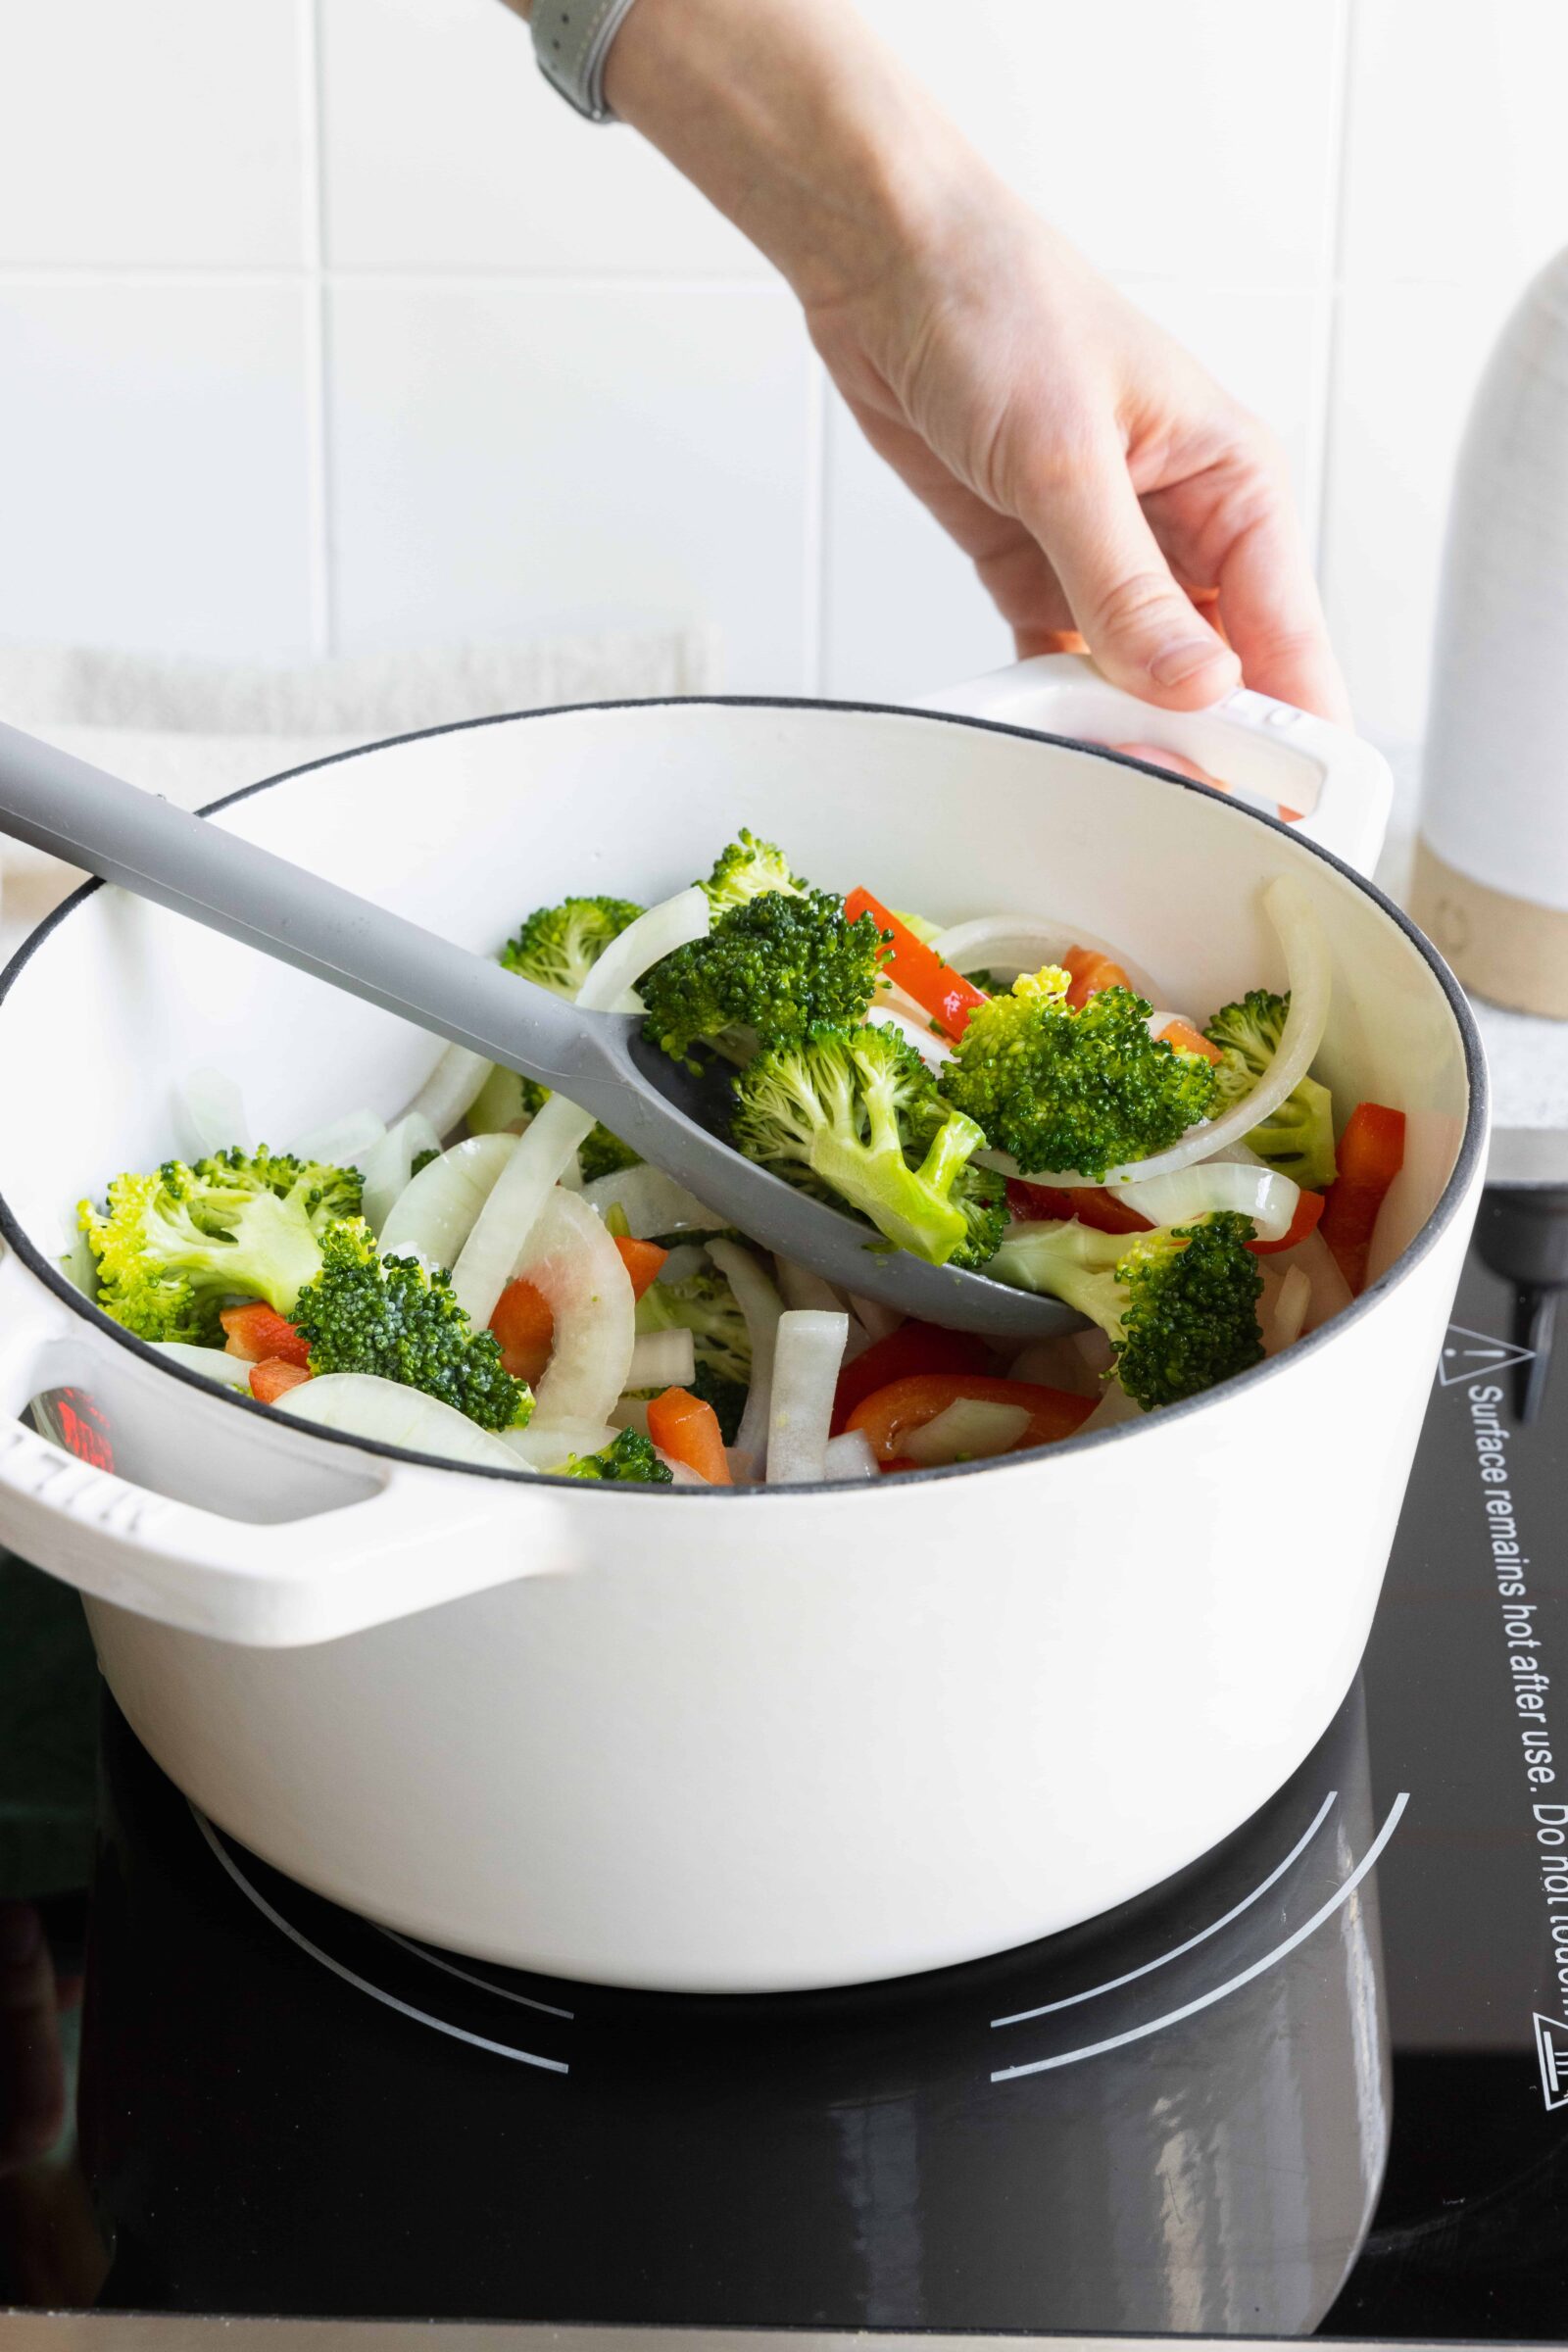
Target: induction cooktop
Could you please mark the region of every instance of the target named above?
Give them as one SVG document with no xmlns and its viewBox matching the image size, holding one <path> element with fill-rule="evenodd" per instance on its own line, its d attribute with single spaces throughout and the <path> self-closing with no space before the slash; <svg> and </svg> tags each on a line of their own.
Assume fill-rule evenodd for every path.
<svg viewBox="0 0 1568 2352">
<path fill-rule="evenodd" d="M 1489 1192 L 1434 1384 L 1421 1448 L 1363 1670 L 1316 1750 L 1278 1797 L 1201 1864 L 1104 1920 L 995 1959 L 890 1985 L 780 1998 L 701 1999 L 566 1984 L 485 1965 L 374 1927 L 285 1881 L 190 1808 L 104 1700 L 98 1860 L 86 1908 L 85 2002 L 48 2025 L 78 2071 L 75 2132 L 0 2187 L 0 2299 L 170 2315 L 345 2316 L 612 2327 L 1549 2339 L 1568 2329 L 1568 1370 L 1551 1364 L 1551 1304 L 1568 1272 L 1568 1191 Z M 1344 1442 L 1377 1443 L 1376 1398 L 1346 1393 Z M 67 1974 L 77 1910 L 57 1900 L 44 1911 Z M 1309 1463 L 1283 1509 L 1314 1509 Z M 1167 1766 L 1148 1757 L 1152 1812 Z"/>
</svg>

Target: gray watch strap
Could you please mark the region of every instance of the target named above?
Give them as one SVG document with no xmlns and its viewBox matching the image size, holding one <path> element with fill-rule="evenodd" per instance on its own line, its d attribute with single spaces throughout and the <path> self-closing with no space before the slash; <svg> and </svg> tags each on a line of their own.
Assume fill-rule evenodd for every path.
<svg viewBox="0 0 1568 2352">
<path fill-rule="evenodd" d="M 612 43 L 635 0 L 535 0 L 530 25 L 537 62 L 544 74 L 576 111 L 591 121 L 603 122 L 614 120 L 603 97 L 604 67 Z"/>
</svg>

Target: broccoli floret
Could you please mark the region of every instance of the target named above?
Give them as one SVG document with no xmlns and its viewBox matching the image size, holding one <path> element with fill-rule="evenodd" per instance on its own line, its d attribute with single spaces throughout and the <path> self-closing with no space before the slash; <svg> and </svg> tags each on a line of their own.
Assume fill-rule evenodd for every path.
<svg viewBox="0 0 1568 2352">
<path fill-rule="evenodd" d="M 336 1214 L 358 1214 L 362 1186 L 358 1171 L 272 1153 L 264 1147 L 251 1153 L 234 1148 L 189 1165 L 172 1159 L 151 1174 L 122 1173 L 109 1186 L 106 1214 L 83 1200 L 77 1218 L 97 1265 L 99 1303 L 107 1314 L 143 1339 L 221 1345 L 220 1309 L 237 1298 L 261 1298 L 284 1315 L 321 1264 L 319 1237 Z"/>
<path fill-rule="evenodd" d="M 698 1363 L 744 1391 L 752 1376 L 752 1349 L 747 1322 L 730 1286 L 716 1268 L 705 1266 L 678 1283 L 653 1282 L 636 1304 L 636 1330 L 640 1335 L 679 1327 L 692 1331 Z"/>
<path fill-rule="evenodd" d="M 700 1351 L 693 1379 L 685 1384 L 689 1393 L 710 1405 L 716 1415 L 722 1440 L 726 1446 L 735 1445 L 747 1402 L 748 1384 L 729 1377 Z"/>
<path fill-rule="evenodd" d="M 1128 988 L 1103 988 L 1077 1011 L 1065 1002 L 1071 977 L 1060 967 L 1048 966 L 973 1011 L 939 1083 L 947 1101 L 979 1124 L 992 1146 L 1010 1153 L 1025 1172 L 1073 1171 L 1098 1179 L 1113 1166 L 1157 1152 L 1209 1113 L 1214 1096 L 1213 1064 L 1148 1035 L 1149 1004 Z"/>
<path fill-rule="evenodd" d="M 1245 1141 L 1258 1156 L 1299 1185 L 1316 1190 L 1335 1182 L 1337 1172 L 1331 1090 L 1305 1075 L 1289 1096 Z M 1203 1034 L 1222 1052 L 1216 1070 L 1216 1107 L 1226 1109 L 1251 1092 L 1265 1074 L 1278 1050 L 1290 1006 L 1290 994 L 1278 995 L 1258 989 L 1216 1012 Z"/>
<path fill-rule="evenodd" d="M 629 1428 L 619 1431 L 612 1443 L 588 1455 L 571 1455 L 551 1474 L 582 1479 L 662 1484 L 673 1484 L 672 1471 L 660 1459 L 650 1440 Z"/>
<path fill-rule="evenodd" d="M 309 1346 L 312 1373 L 364 1372 L 394 1380 L 442 1399 L 490 1431 L 525 1426 L 534 1407 L 530 1390 L 506 1371 L 495 1334 L 473 1329 L 444 1270 L 427 1271 L 415 1257 L 378 1256 L 374 1234 L 361 1219 L 333 1224 L 322 1239 L 320 1270 L 298 1292 L 291 1318 Z"/>
<path fill-rule="evenodd" d="M 795 895 L 772 891 L 733 907 L 718 919 L 707 937 L 676 949 L 644 975 L 638 986 L 648 1012 L 646 1036 L 677 1059 L 686 1059 L 695 1041 L 714 1041 L 743 1060 L 759 1048 L 802 1040 L 812 1026 L 859 1021 L 872 1001 L 885 952 L 881 933 L 869 913 L 848 922 L 840 899 L 815 891 Z"/>
<path fill-rule="evenodd" d="M 502 952 L 501 960 L 507 968 L 559 995 L 574 999 L 588 975 L 610 944 L 645 910 L 637 905 L 611 897 L 569 898 L 560 905 L 534 910 Z"/>
<path fill-rule="evenodd" d="M 578 1150 L 580 1172 L 585 1183 L 641 1164 L 641 1155 L 599 1122 L 591 1131 Z"/>
<path fill-rule="evenodd" d="M 935 1264 L 946 1263 L 970 1243 L 969 1223 L 956 1191 L 961 1171 L 984 1139 L 975 1123 L 956 1111 L 933 1112 L 931 1078 L 919 1056 L 896 1028 L 883 1024 L 849 1029 L 816 1025 L 802 1043 L 770 1049 L 736 1078 L 732 1139 L 743 1153 L 816 1198 L 837 1198 L 872 1222 L 889 1241 Z"/>
<path fill-rule="evenodd" d="M 708 879 L 701 884 L 715 917 L 767 893 L 805 896 L 808 887 L 802 877 L 793 874 L 779 849 L 743 828 L 737 839 L 719 855 Z"/>
<path fill-rule="evenodd" d="M 965 1215 L 966 1235 L 949 1262 L 962 1269 L 977 1270 L 988 1263 L 1003 1240 L 1008 1221 L 1005 1179 L 998 1172 L 969 1159 L 959 1168 L 951 1195 Z M 906 1118 L 906 1157 L 924 1153 L 952 1113 L 933 1084 L 915 1100 Z"/>
<path fill-rule="evenodd" d="M 1190 1227 L 1166 1228 L 1131 1235 L 1108 1235 L 1072 1220 L 1017 1227 L 991 1262 L 992 1277 L 1061 1298 L 1100 1325 L 1113 1344 L 1116 1373 L 1128 1395 L 1147 1410 L 1196 1394 L 1259 1362 L 1263 1351 L 1256 1311 L 1263 1276 L 1248 1245 L 1256 1235 L 1250 1219 L 1224 1211 Z"/>
</svg>

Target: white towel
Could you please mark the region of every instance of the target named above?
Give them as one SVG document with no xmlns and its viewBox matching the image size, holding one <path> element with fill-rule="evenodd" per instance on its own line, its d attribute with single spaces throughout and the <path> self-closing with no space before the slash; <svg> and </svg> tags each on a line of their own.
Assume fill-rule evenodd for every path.
<svg viewBox="0 0 1568 2352">
<path fill-rule="evenodd" d="M 706 628 L 556 637 L 514 646 L 461 646 L 395 654 L 334 658 L 292 667 L 206 664 L 93 648 L 0 648 L 0 717 L 186 808 L 196 808 L 256 780 L 368 742 L 453 721 L 562 704 L 712 691 L 718 669 L 716 638 Z M 75 869 L 0 838 L 0 963 L 82 877 Z"/>
</svg>

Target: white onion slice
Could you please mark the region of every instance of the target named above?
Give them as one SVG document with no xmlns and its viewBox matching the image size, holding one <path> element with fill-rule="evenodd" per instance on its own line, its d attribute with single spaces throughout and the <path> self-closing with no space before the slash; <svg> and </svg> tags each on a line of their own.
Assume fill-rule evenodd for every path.
<svg viewBox="0 0 1568 2352">
<path fill-rule="evenodd" d="M 1266 1331 L 1267 1352 L 1273 1354 L 1294 1344 L 1301 1335 L 1312 1295 L 1311 1279 L 1302 1266 L 1298 1264 L 1290 1266 L 1283 1276 Z"/>
<path fill-rule="evenodd" d="M 1024 971 L 1032 973 L 1049 963 L 1059 963 L 1074 945 L 1118 962 L 1139 994 L 1152 1004 L 1158 1003 L 1158 993 L 1149 975 L 1120 950 L 1095 935 L 1047 916 L 991 914 L 943 930 L 932 942 L 933 950 L 959 972 L 991 968 L 1011 978 Z"/>
<path fill-rule="evenodd" d="M 1186 1226 L 1210 1213 L 1234 1212 L 1251 1218 L 1260 1241 L 1281 1241 L 1290 1230 L 1300 1198 L 1296 1182 L 1265 1166 L 1247 1165 L 1228 1160 L 1206 1160 L 1181 1171 L 1115 1185 L 1115 1196 L 1158 1226 Z"/>
<path fill-rule="evenodd" d="M 854 1430 L 830 1439 L 824 1450 L 824 1477 L 828 1483 L 852 1483 L 874 1480 L 880 1477 L 880 1462 L 863 1431 Z"/>
<path fill-rule="evenodd" d="M 497 1182 L 452 1269 L 454 1293 L 475 1326 L 487 1326 L 498 1299 L 552 1195 L 596 1121 L 561 1093 L 554 1092 L 522 1135 L 501 1180 Z M 579 1008 L 610 1011 L 644 970 L 677 947 L 707 934 L 710 915 L 705 894 L 696 887 L 648 910 L 613 941 L 589 973 L 576 998 Z"/>
<path fill-rule="evenodd" d="M 440 1138 L 431 1123 L 420 1114 L 410 1112 L 402 1116 L 367 1155 L 364 1164 L 364 1216 L 378 1237 L 394 1205 L 410 1185 L 413 1159 L 423 1152 L 440 1150 Z"/>
<path fill-rule="evenodd" d="M 817 1483 L 825 1477 L 825 1458 L 836 1388 L 848 1334 L 848 1316 L 843 1312 L 794 1308 L 784 1313 L 778 1324 L 769 1409 L 765 1478 L 770 1485 Z"/>
<path fill-rule="evenodd" d="M 776 1285 L 787 1308 L 836 1312 L 844 1310 L 845 1298 L 825 1278 L 808 1268 L 775 1253 L 774 1266 Z"/>
<path fill-rule="evenodd" d="M 506 1431 L 501 1441 L 513 1455 L 513 1464 L 540 1472 L 564 1468 L 570 1456 L 591 1454 L 613 1442 L 617 1429 L 591 1419 L 544 1420 L 537 1412 L 526 1428 Z"/>
<path fill-rule="evenodd" d="M 754 1480 L 760 1475 L 766 1441 L 777 1331 L 784 1310 L 781 1298 L 753 1253 L 734 1243 L 717 1239 L 709 1246 L 709 1254 L 729 1283 L 746 1321 L 752 1353 L 752 1370 L 747 1399 L 735 1441 L 728 1452 L 736 1478 Z"/>
<path fill-rule="evenodd" d="M 856 1316 L 869 1335 L 870 1341 L 874 1343 L 900 1327 L 908 1318 L 900 1310 L 894 1309 L 870 1298 L 851 1293 L 848 1300 Z"/>
<path fill-rule="evenodd" d="M 696 1375 L 695 1342 L 691 1329 L 680 1327 L 637 1335 L 623 1386 L 627 1390 L 689 1388 Z"/>
<path fill-rule="evenodd" d="M 219 1348 L 177 1342 L 152 1342 L 159 1352 L 180 1367 L 220 1385 L 249 1392 L 250 1361 Z"/>
<path fill-rule="evenodd" d="M 209 1067 L 192 1070 L 176 1092 L 176 1124 L 182 1145 L 193 1159 L 235 1146 L 248 1152 L 253 1147 L 253 1137 L 247 1121 L 242 1093 L 236 1082 L 224 1072 Z"/>
<path fill-rule="evenodd" d="M 517 1138 L 497 1133 L 468 1139 L 452 1147 L 411 1179 L 389 1211 L 379 1237 L 382 1253 L 418 1256 L 426 1264 L 451 1268 L 498 1179 L 517 1148 Z"/>
<path fill-rule="evenodd" d="M 1309 1332 L 1315 1331 L 1351 1303 L 1353 1296 L 1342 1271 L 1319 1231 L 1315 1231 L 1286 1255 L 1291 1266 L 1299 1266 L 1309 1280 L 1311 1295 L 1304 1327 Z"/>
<path fill-rule="evenodd" d="M 1175 1172 L 1219 1155 L 1238 1143 L 1285 1101 L 1308 1070 L 1322 1041 L 1331 1005 L 1332 968 L 1327 940 L 1307 892 L 1294 876 L 1278 875 L 1265 886 L 1261 898 L 1284 950 L 1291 1003 L 1279 1047 L 1266 1072 L 1250 1094 L 1216 1119 L 1199 1123 L 1172 1147 L 1140 1160 L 1121 1164 L 1100 1180 L 1075 1171 L 1022 1171 L 1004 1154 L 987 1152 L 975 1155 L 985 1164 L 1040 1184 L 1076 1190 L 1101 1182 L 1116 1186 Z"/>
<path fill-rule="evenodd" d="M 447 1046 L 413 1101 L 407 1106 L 408 1113 L 416 1113 L 428 1119 L 442 1138 L 465 1116 L 488 1079 L 494 1065 L 481 1054 L 456 1045 Z"/>
<path fill-rule="evenodd" d="M 530 1114 L 522 1102 L 524 1082 L 517 1073 L 498 1063 L 491 1065 L 484 1082 L 466 1111 L 467 1126 L 471 1135 L 498 1132 L 520 1133 Z"/>
<path fill-rule="evenodd" d="M 410 1450 L 466 1463 L 515 1470 L 518 1461 L 503 1438 L 485 1430 L 446 1402 L 401 1383 L 367 1373 L 343 1373 L 318 1376 L 285 1391 L 274 1407 L 302 1420 Z"/>
<path fill-rule="evenodd" d="M 294 1144 L 293 1150 L 299 1157 L 339 1166 L 359 1167 L 386 1135 L 386 1124 L 373 1112 L 363 1108 L 310 1130 Z"/>
<path fill-rule="evenodd" d="M 614 1206 L 625 1216 L 631 1238 L 640 1239 L 685 1231 L 723 1231 L 728 1221 L 663 1172 L 648 1164 L 640 1164 L 600 1177 L 583 1188 L 582 1199 L 602 1216 Z"/>
<path fill-rule="evenodd" d="M 974 1398 L 959 1398 L 922 1426 L 907 1433 L 899 1443 L 903 1455 L 920 1466 L 938 1466 L 968 1458 L 988 1458 L 1004 1453 L 1014 1446 L 1030 1426 L 1030 1412 L 1022 1406 Z"/>
<path fill-rule="evenodd" d="M 706 1263 L 706 1252 L 701 1245 L 688 1243 L 677 1245 L 669 1250 L 656 1277 L 657 1284 L 667 1286 L 678 1285 L 700 1272 Z"/>
<path fill-rule="evenodd" d="M 1078 1434 L 1084 1434 L 1146 1417 L 1146 1409 L 1131 1398 L 1117 1381 L 1107 1382 L 1101 1400 Z"/>
<path fill-rule="evenodd" d="M 611 1417 L 612 1426 L 617 1430 L 629 1428 L 651 1442 L 648 1414 L 649 1398 L 624 1395 L 618 1401 Z"/>
<path fill-rule="evenodd" d="M 535 1391 L 539 1415 L 547 1424 L 575 1419 L 606 1423 L 628 1380 L 634 1346 L 634 1298 L 630 1279 L 612 1239 L 580 1198 L 556 1187 L 529 1236 L 514 1271 L 538 1289 L 554 1314 L 554 1334 L 549 1363 Z"/>
<path fill-rule="evenodd" d="M 1108 1339 L 1097 1329 L 1092 1335 L 1101 1342 L 1103 1349 L 1103 1364 L 1091 1364 L 1075 1344 L 1082 1334 L 1029 1342 L 1008 1364 L 1007 1378 L 1085 1396 L 1099 1396 L 1102 1373 L 1114 1359 Z"/>
</svg>

